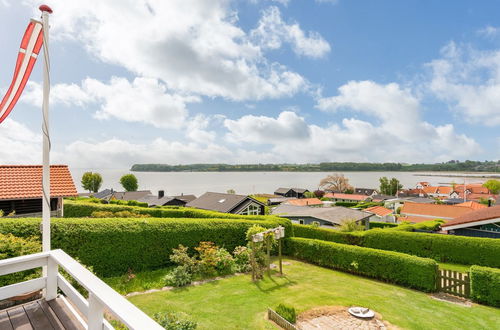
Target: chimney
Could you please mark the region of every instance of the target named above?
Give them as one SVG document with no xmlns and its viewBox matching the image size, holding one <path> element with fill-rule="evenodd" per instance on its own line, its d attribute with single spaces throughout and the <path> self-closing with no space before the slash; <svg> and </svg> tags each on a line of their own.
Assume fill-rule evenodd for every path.
<svg viewBox="0 0 500 330">
<path fill-rule="evenodd" d="M 492 200 L 490 199 L 488 199 L 488 207 L 491 207 L 492 205 Z"/>
<path fill-rule="evenodd" d="M 158 197 L 159 199 L 164 197 L 165 193 L 164 195 L 164 190 L 159 190 L 158 193 Z"/>
</svg>

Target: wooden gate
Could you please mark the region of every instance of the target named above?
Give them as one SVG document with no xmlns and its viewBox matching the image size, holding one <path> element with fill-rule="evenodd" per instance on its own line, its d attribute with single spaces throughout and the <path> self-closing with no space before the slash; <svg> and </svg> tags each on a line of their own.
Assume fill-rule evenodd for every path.
<svg viewBox="0 0 500 330">
<path fill-rule="evenodd" d="M 470 278 L 468 273 L 462 273 L 455 271 L 440 269 L 438 279 L 438 291 L 443 292 L 462 297 L 468 298 L 470 295 Z"/>
</svg>

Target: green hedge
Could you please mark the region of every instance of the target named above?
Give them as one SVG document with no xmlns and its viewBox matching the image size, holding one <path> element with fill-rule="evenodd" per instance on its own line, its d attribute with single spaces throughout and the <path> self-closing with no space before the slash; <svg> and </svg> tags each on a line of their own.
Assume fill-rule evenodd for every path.
<svg viewBox="0 0 500 330">
<path fill-rule="evenodd" d="M 497 307 L 500 307 L 500 269 L 491 268 L 487 267 L 475 266 L 470 267 L 471 291 L 471 298 L 478 302 Z"/>
<path fill-rule="evenodd" d="M 352 207 L 356 206 L 357 204 L 358 206 L 358 202 L 347 202 L 337 201 L 336 203 L 335 201 L 335 206 Z"/>
<path fill-rule="evenodd" d="M 70 255 L 77 258 L 85 265 L 91 266 L 98 275 L 109 276 L 124 274 L 130 267 L 134 272 L 138 271 L 163 267 L 169 264 L 169 258 L 172 248 L 176 248 L 180 244 L 190 247 L 196 247 L 200 241 L 211 241 L 231 251 L 238 245 L 246 245 L 245 234 L 248 228 L 255 224 L 265 227 L 273 227 L 277 225 L 276 221 L 237 220 L 219 219 L 170 219 L 147 218 L 135 219 L 131 218 L 111 219 L 87 218 L 82 219 L 75 218 L 53 219 L 51 229 L 52 248 L 61 248 Z M 19 237 L 26 237 L 40 234 L 39 229 L 41 219 L 36 218 L 0 219 L 0 233 L 11 233 Z M 291 228 L 288 220 L 282 219 L 281 224 Z"/>
<path fill-rule="evenodd" d="M 500 268 L 500 240 L 489 238 L 482 238 L 448 235 L 409 232 L 379 229 L 373 229 L 363 233 L 362 242 L 361 246 L 385 250 L 395 251 L 434 259 L 438 261 L 445 262 L 472 265 L 479 265 Z"/>
<path fill-rule="evenodd" d="M 332 268 L 363 275 L 409 287 L 425 291 L 432 291 L 436 290 L 438 265 L 435 260 L 413 256 L 395 252 L 378 250 L 317 240 L 300 238 L 289 238 L 285 240 L 285 250 L 288 255 L 325 267 Z"/>
<path fill-rule="evenodd" d="M 345 244 L 356 245 L 360 245 L 363 233 L 364 232 L 340 232 L 340 231 L 331 229 L 318 227 L 314 227 L 310 225 L 304 225 L 292 223 L 295 238 L 296 237 L 300 237 L 304 238 L 315 239 L 333 242 Z"/>
<path fill-rule="evenodd" d="M 398 224 L 394 223 L 390 223 L 374 221 L 370 221 L 369 226 L 370 229 L 377 228 L 389 228 L 398 227 Z"/>
<path fill-rule="evenodd" d="M 140 214 L 146 214 L 156 218 L 206 218 L 229 219 L 262 220 L 266 221 L 271 220 L 279 220 L 281 217 L 273 216 L 259 216 L 239 215 L 191 208 L 181 207 L 183 208 L 160 207 L 147 208 L 141 207 L 122 205 L 104 204 L 79 202 L 68 200 L 64 200 L 64 218 L 75 218 L 90 217 L 93 212 L 98 211 L 108 211 L 113 212 L 128 211 Z"/>
<path fill-rule="evenodd" d="M 378 249 L 399 252 L 427 258 L 431 258 L 441 262 L 457 263 L 467 265 L 478 265 L 490 267 L 500 268 L 500 239 L 470 237 L 450 235 L 434 234 L 402 231 L 396 230 L 397 227 L 386 229 L 373 229 L 368 231 L 344 233 L 331 229 L 322 228 L 293 224 L 294 232 L 294 236 L 328 241 Z"/>
</svg>

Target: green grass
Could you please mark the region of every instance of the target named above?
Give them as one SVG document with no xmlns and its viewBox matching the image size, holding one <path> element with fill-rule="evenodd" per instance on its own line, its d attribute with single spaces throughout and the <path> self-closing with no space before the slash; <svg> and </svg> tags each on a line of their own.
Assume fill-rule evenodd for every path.
<svg viewBox="0 0 500 330">
<path fill-rule="evenodd" d="M 451 263 L 446 263 L 438 262 L 440 270 L 441 269 L 450 270 L 465 273 L 469 272 L 470 265 L 455 264 Z"/>
<path fill-rule="evenodd" d="M 385 320 L 401 328 L 416 329 L 493 329 L 498 326 L 499 309 L 474 304 L 471 308 L 434 300 L 424 293 L 373 280 L 296 261 L 290 260 L 292 264 L 284 266 L 286 277 L 280 278 L 275 276 L 253 284 L 249 275 L 238 276 L 212 282 L 199 286 L 183 288 L 131 297 L 130 301 L 150 315 L 160 311 L 181 311 L 191 315 L 192 320 L 197 321 L 200 329 L 276 329 L 265 318 L 267 307 L 275 307 L 281 303 L 293 306 L 300 312 L 319 306 L 335 305 L 350 306 L 355 305 L 366 306 L 381 314 Z"/>
<path fill-rule="evenodd" d="M 157 288 L 161 288 L 165 286 L 164 278 L 167 273 L 172 270 L 173 267 L 165 268 L 152 271 L 147 271 L 136 273 L 134 278 L 129 279 L 128 273 L 121 276 L 104 278 L 103 280 L 114 289 L 121 294 L 124 295 L 131 292 L 140 291 L 145 291 L 151 289 Z"/>
</svg>

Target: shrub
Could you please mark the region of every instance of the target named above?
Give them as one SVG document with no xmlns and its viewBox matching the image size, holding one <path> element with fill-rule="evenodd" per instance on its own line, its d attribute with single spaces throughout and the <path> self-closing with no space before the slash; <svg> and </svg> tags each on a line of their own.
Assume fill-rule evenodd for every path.
<svg viewBox="0 0 500 330">
<path fill-rule="evenodd" d="M 41 244 L 34 238 L 23 238 L 17 237 L 11 234 L 0 234 L 0 259 L 6 259 L 20 256 L 40 252 L 41 250 Z M 0 277 L 0 287 L 33 278 L 38 274 L 37 270 L 29 270 L 1 276 Z"/>
<path fill-rule="evenodd" d="M 109 211 L 93 211 L 90 216 L 93 218 L 110 218 L 115 217 L 115 214 L 113 212 Z"/>
<path fill-rule="evenodd" d="M 186 314 L 182 313 L 166 312 L 158 313 L 154 314 L 153 319 L 159 324 L 163 327 L 168 330 L 193 330 L 197 328 L 197 323 L 188 319 Z"/>
<path fill-rule="evenodd" d="M 475 266 L 470 267 L 471 291 L 471 298 L 476 301 L 482 303 L 496 307 L 500 307 L 500 269 L 491 268 L 487 267 Z"/>
<path fill-rule="evenodd" d="M 293 228 L 295 236 L 298 237 L 308 238 L 334 242 L 339 243 L 355 245 L 360 245 L 363 232 L 354 232 L 350 233 L 342 232 L 332 229 L 324 228 L 317 228 L 307 225 L 293 224 Z"/>
<path fill-rule="evenodd" d="M 251 255 L 250 254 L 251 252 L 247 247 L 243 246 L 238 246 L 234 249 L 233 253 L 235 261 L 235 271 L 237 272 L 241 272 L 243 273 L 251 271 L 250 259 Z"/>
<path fill-rule="evenodd" d="M 233 274 L 235 272 L 236 268 L 235 261 L 233 257 L 226 249 L 222 248 L 218 248 L 216 252 L 216 263 L 215 268 L 218 274 L 223 275 Z"/>
<path fill-rule="evenodd" d="M 481 238 L 460 236 L 398 231 L 393 228 L 391 229 L 375 229 L 367 231 L 363 233 L 362 246 L 378 249 L 394 251 L 411 254 L 417 256 L 431 258 L 442 262 L 459 263 L 457 264 L 481 265 L 491 267 L 500 267 L 500 240 L 491 238 Z"/>
<path fill-rule="evenodd" d="M 74 218 L 58 219 L 52 219 L 51 231 L 52 247 L 62 249 L 73 257 L 78 258 L 85 264 L 93 267 L 94 271 L 101 276 L 111 276 L 124 274 L 130 268 L 133 272 L 164 267 L 170 264 L 169 258 L 173 248 L 177 248 L 179 244 L 189 247 L 196 247 L 200 241 L 210 241 L 231 251 L 237 246 L 245 245 L 246 230 L 255 224 L 268 228 L 275 227 L 279 224 L 273 221 L 214 219 L 189 219 L 185 218 L 175 219 L 141 218 L 143 219 L 123 218 L 102 219 L 98 218 L 86 218 L 82 219 Z M 11 233 L 16 236 L 23 237 L 35 236 L 40 234 L 40 219 L 30 218 L 8 219 L 0 219 L 0 233 Z"/>
<path fill-rule="evenodd" d="M 425 231 L 438 231 L 441 225 L 446 221 L 443 220 L 438 219 L 434 220 L 424 221 L 419 223 L 413 224 L 407 223 L 403 223 L 394 227 L 389 229 L 395 230 L 406 231 L 418 231 L 416 230 Z"/>
<path fill-rule="evenodd" d="M 377 228 L 387 228 L 398 227 L 398 224 L 392 223 L 381 222 L 375 221 L 370 221 L 369 226 L 370 229 Z"/>
<path fill-rule="evenodd" d="M 299 238 L 290 238 L 285 240 L 287 254 L 297 258 L 323 266 L 363 275 L 421 290 L 426 291 L 432 291 L 436 290 L 438 265 L 436 261 L 430 259 L 418 257 L 390 251 L 384 251 L 361 247 L 309 239 Z"/>
<path fill-rule="evenodd" d="M 196 258 L 194 257 L 189 256 L 188 252 L 188 248 L 180 244 L 177 248 L 172 250 L 172 254 L 170 256 L 170 261 L 181 266 L 184 266 L 189 272 L 194 274 L 194 273 L 198 272 L 198 267 Z"/>
<path fill-rule="evenodd" d="M 365 227 L 364 225 L 359 223 L 354 219 L 343 219 L 338 229 L 338 231 L 343 232 L 352 232 L 363 231 Z"/>
<path fill-rule="evenodd" d="M 180 287 L 185 286 L 191 284 L 193 276 L 193 275 L 188 268 L 189 267 L 183 266 L 179 266 L 175 268 L 170 272 L 170 273 L 165 276 L 165 282 L 166 284 L 171 286 Z"/>
<path fill-rule="evenodd" d="M 336 203 L 335 201 L 335 206 L 352 207 L 356 206 L 359 203 L 355 202 L 347 202 L 337 201 Z"/>
<path fill-rule="evenodd" d="M 279 304 L 276 308 L 275 312 L 291 323 L 294 324 L 296 323 L 297 315 L 296 310 L 294 307 L 283 304 Z"/>
</svg>

